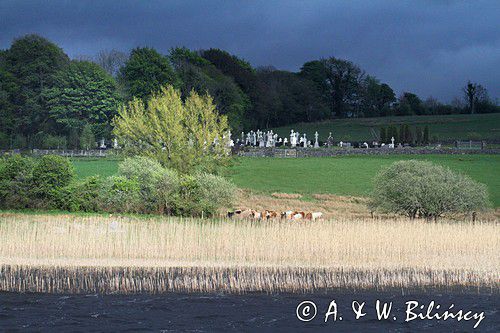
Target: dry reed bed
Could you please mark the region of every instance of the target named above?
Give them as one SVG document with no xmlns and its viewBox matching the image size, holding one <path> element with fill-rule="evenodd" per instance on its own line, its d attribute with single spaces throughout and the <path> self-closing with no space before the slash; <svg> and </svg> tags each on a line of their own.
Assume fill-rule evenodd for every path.
<svg viewBox="0 0 500 333">
<path fill-rule="evenodd" d="M 500 273 L 500 230 L 497 223 L 431 223 L 403 220 L 359 220 L 345 219 L 311 222 L 282 222 L 216 221 L 167 218 L 143 219 L 112 217 L 91 217 L 3 214 L 0 219 L 0 290 L 51 292 L 120 292 L 217 291 L 239 292 L 252 291 L 302 291 L 333 288 L 369 288 L 439 286 L 484 286 L 498 289 Z"/>
</svg>

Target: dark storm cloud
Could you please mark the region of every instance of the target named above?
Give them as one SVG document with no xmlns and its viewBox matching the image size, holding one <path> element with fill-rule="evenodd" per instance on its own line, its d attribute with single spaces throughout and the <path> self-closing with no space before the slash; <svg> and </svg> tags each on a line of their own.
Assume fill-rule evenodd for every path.
<svg viewBox="0 0 500 333">
<path fill-rule="evenodd" d="M 271 65 L 281 69 L 298 70 L 305 61 L 331 56 L 346 58 L 358 64 L 369 73 L 388 83 L 398 92 L 406 90 L 415 92 L 424 98 L 431 95 L 446 102 L 460 93 L 460 88 L 468 79 L 479 82 L 488 88 L 492 97 L 499 98 L 500 56 L 500 4 L 499 0 L 487 1 L 249 1 L 23 1 L 0 1 L 0 48 L 8 48 L 14 38 L 29 33 L 38 33 L 56 42 L 71 56 L 92 55 L 103 49 L 127 50 L 136 46 L 152 46 L 165 53 L 173 46 L 184 46 L 194 49 L 218 47 L 249 60 L 254 66 Z"/>
</svg>

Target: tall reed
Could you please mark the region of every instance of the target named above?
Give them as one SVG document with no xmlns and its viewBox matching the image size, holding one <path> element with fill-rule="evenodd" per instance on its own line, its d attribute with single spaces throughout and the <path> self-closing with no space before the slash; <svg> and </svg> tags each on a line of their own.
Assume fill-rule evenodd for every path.
<svg viewBox="0 0 500 333">
<path fill-rule="evenodd" d="M 366 288 L 437 286 L 487 286 L 497 289 L 499 285 L 500 249 L 500 230 L 496 223 L 430 223 L 400 219 L 389 220 L 345 219 L 310 222 L 267 221 L 259 222 L 245 221 L 162 218 L 144 219 L 93 216 L 89 217 L 38 215 L 4 214 L 0 216 L 0 290 L 61 292 L 216 291 L 300 291 L 339 287 Z"/>
</svg>

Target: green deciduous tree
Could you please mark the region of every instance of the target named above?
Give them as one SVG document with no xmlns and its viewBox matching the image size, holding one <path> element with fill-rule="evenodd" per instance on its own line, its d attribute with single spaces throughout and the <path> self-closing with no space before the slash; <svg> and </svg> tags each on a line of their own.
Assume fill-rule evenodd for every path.
<svg viewBox="0 0 500 333">
<path fill-rule="evenodd" d="M 391 114 L 391 106 L 396 100 L 393 90 L 385 83 L 380 84 L 380 82 L 375 78 L 368 75 L 361 83 L 360 90 L 361 88 L 359 108 L 359 116 L 370 117 L 375 117 L 389 115 Z"/>
<path fill-rule="evenodd" d="M 0 147 L 4 149 L 10 147 L 10 139 L 16 127 L 16 96 L 19 92 L 19 88 L 14 77 L 8 70 L 2 54 L 0 54 L 0 109 L 1 113 L 0 120 L 0 133 L 2 133 L 3 138 L 0 143 Z"/>
<path fill-rule="evenodd" d="M 399 102 L 398 115 L 421 115 L 425 113 L 425 109 L 421 100 L 417 95 L 409 92 L 404 92 L 399 98 Z"/>
<path fill-rule="evenodd" d="M 202 57 L 198 53 L 185 48 L 175 48 L 170 51 L 170 56 L 179 77 L 180 85 L 180 90 L 183 98 L 186 98 L 193 90 L 200 94 L 208 93 L 212 96 L 219 112 L 228 117 L 229 124 L 233 129 L 237 130 L 241 129 L 244 117 L 250 105 L 250 102 L 248 97 L 235 82 L 231 76 L 226 75 L 206 59 Z"/>
<path fill-rule="evenodd" d="M 154 158 L 166 166 L 174 168 L 182 172 L 190 172 L 196 169 L 215 171 L 217 167 L 227 161 L 227 152 L 224 140 L 228 130 L 227 118 L 218 113 L 211 97 L 207 95 L 200 95 L 193 91 L 183 102 L 180 92 L 171 86 L 165 86 L 156 93 L 145 103 L 138 99 L 134 99 L 119 109 L 119 113 L 114 122 L 115 126 L 114 132 L 124 148 L 125 152 Z"/>
<path fill-rule="evenodd" d="M 329 113 L 328 106 L 324 103 L 322 103 L 322 99 L 313 82 L 308 79 L 294 73 L 276 70 L 272 68 L 262 68 L 257 71 L 258 84 L 257 82 L 258 95 L 254 103 L 254 108 L 252 116 L 256 120 L 256 126 L 262 128 L 267 128 L 284 124 L 289 124 L 299 122 L 306 122 L 324 119 Z"/>
<path fill-rule="evenodd" d="M 14 41 L 11 47 L 6 53 L 5 58 L 8 71 L 15 77 L 19 89 L 16 94 L 15 102 L 16 106 L 16 117 L 15 132 L 22 133 L 28 138 L 28 144 L 34 145 L 35 135 L 40 132 L 47 132 L 51 130 L 51 125 L 42 91 L 53 86 L 54 80 L 54 74 L 69 64 L 69 59 L 65 53 L 56 45 L 44 38 L 36 35 L 28 35 Z"/>
<path fill-rule="evenodd" d="M 333 114 L 339 117 L 355 117 L 359 116 L 359 106 L 362 93 L 362 89 L 361 84 L 365 77 L 365 73 L 356 65 L 349 61 L 332 57 L 327 59 L 323 59 L 322 62 L 325 67 L 327 80 L 331 97 L 332 107 Z"/>
<path fill-rule="evenodd" d="M 111 129 L 110 123 L 118 108 L 119 100 L 114 79 L 99 66 L 91 62 L 83 61 L 72 61 L 71 64 L 54 75 L 54 82 L 52 87 L 45 90 L 44 95 L 51 119 L 60 126 L 59 130 L 65 134 L 69 134 L 71 129 L 75 129 L 80 133 L 86 124 L 92 124 L 94 134 L 100 137 L 109 137 Z"/>
<path fill-rule="evenodd" d="M 168 58 L 158 53 L 155 49 L 144 47 L 142 48 L 136 48 L 131 51 L 130 56 L 124 67 L 121 68 L 119 78 L 127 90 L 128 96 L 131 99 L 135 97 L 145 100 L 153 93 L 159 91 L 161 87 L 167 84 L 175 85 L 177 80 L 176 75 L 170 63 Z"/>
</svg>

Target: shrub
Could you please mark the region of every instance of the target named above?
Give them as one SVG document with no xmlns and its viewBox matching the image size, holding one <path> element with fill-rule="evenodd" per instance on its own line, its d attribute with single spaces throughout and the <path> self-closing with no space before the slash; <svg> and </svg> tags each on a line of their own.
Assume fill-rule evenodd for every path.
<svg viewBox="0 0 500 333">
<path fill-rule="evenodd" d="M 102 179 L 97 176 L 89 177 L 83 180 L 74 182 L 74 169 L 67 159 L 56 156 L 44 156 L 36 161 L 16 155 L 7 159 L 0 166 L 0 206 L 7 208 L 38 208 L 93 212 L 101 211 L 125 213 L 154 213 L 190 216 L 213 216 L 220 207 L 231 205 L 236 187 L 222 177 L 206 173 L 179 176 L 177 172 L 163 167 L 157 161 L 144 157 L 127 158 L 119 166 L 118 175 Z"/>
<path fill-rule="evenodd" d="M 45 155 L 36 161 L 33 170 L 33 195 L 40 201 L 34 205 L 46 208 L 52 208 L 53 203 L 60 194 L 59 192 L 73 180 L 75 173 L 73 166 L 68 159 L 60 156 L 52 155 Z"/>
<path fill-rule="evenodd" d="M 235 191 L 235 186 L 230 182 L 219 176 L 206 173 L 200 173 L 193 176 L 186 175 L 181 178 L 180 183 L 179 195 L 175 204 L 175 213 L 186 216 L 213 216 L 219 207 L 230 206 L 233 200 Z"/>
<path fill-rule="evenodd" d="M 176 208 L 176 204 L 179 200 L 180 184 L 180 179 L 177 173 L 174 170 L 166 169 L 158 183 L 157 195 L 157 199 L 159 204 L 159 210 L 158 212 L 162 214 L 165 213 L 170 215 L 174 213 Z"/>
<path fill-rule="evenodd" d="M 411 217 L 437 218 L 446 214 L 466 213 L 483 210 L 488 206 L 488 196 L 486 186 L 473 180 L 467 176 L 455 173 L 447 168 L 422 161 L 410 160 L 396 162 L 379 172 L 374 180 L 374 190 L 372 194 L 371 206 L 380 211 L 405 215 Z"/>
<path fill-rule="evenodd" d="M 119 170 L 118 174 L 128 179 L 136 181 L 139 185 L 141 198 L 143 203 L 142 211 L 148 213 L 157 212 L 162 213 L 170 207 L 170 200 L 169 196 L 173 194 L 177 189 L 178 185 L 177 174 L 173 171 L 162 167 L 160 163 L 152 159 L 145 157 L 138 156 L 125 159 L 119 166 Z"/>
<path fill-rule="evenodd" d="M 140 186 L 138 181 L 129 179 L 123 176 L 112 176 L 107 178 L 103 181 L 99 195 L 99 210 L 111 212 L 118 212 L 125 213 L 123 212 L 137 213 L 141 211 L 142 202 L 141 201 Z"/>
<path fill-rule="evenodd" d="M 202 214 L 203 209 L 201 209 L 200 192 L 195 177 L 190 175 L 183 175 L 180 179 L 179 186 L 179 190 L 176 199 L 173 203 L 173 211 L 174 215 L 189 216 L 198 216 Z"/>
<path fill-rule="evenodd" d="M 62 191 L 61 200 L 59 207 L 67 210 L 74 211 L 95 212 L 99 211 L 101 199 L 100 197 L 101 189 L 103 185 L 103 180 L 98 176 L 91 176 L 82 180 L 71 184 Z"/>
<path fill-rule="evenodd" d="M 31 207 L 33 182 L 33 171 L 34 163 L 31 158 L 23 157 L 20 155 L 14 155 L 4 159 L 0 171 L 0 207 L 16 209 L 23 208 L 27 208 Z"/>
<path fill-rule="evenodd" d="M 8 180 L 9 181 L 14 179 L 18 175 L 20 171 L 33 168 L 33 159 L 17 154 L 14 155 L 5 157 L 0 164 L 0 181 Z"/>
<path fill-rule="evenodd" d="M 203 211 L 209 215 L 213 215 L 219 207 L 230 207 L 234 199 L 236 188 L 234 185 L 223 177 L 207 173 L 200 173 L 195 176 L 195 178 L 198 184 L 201 195 L 201 202 Z"/>
</svg>

